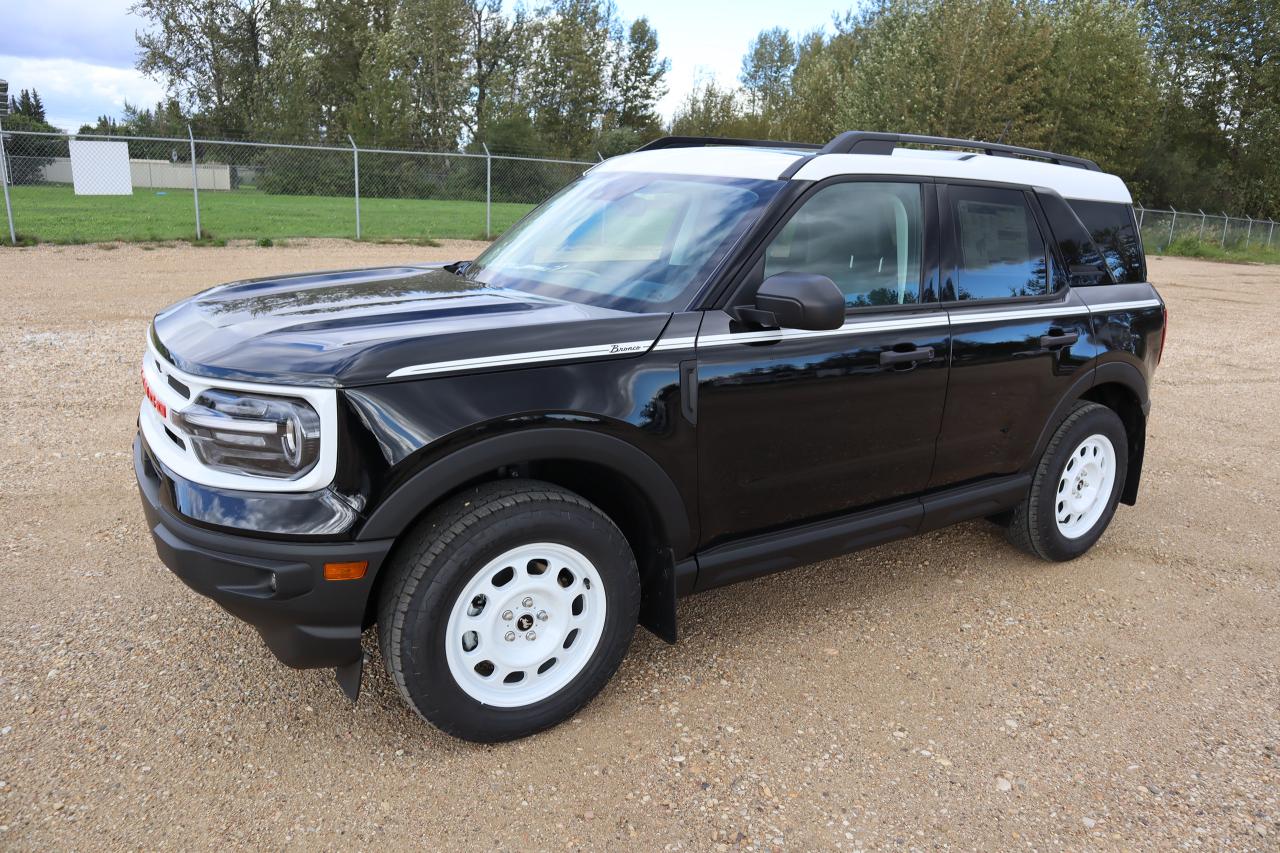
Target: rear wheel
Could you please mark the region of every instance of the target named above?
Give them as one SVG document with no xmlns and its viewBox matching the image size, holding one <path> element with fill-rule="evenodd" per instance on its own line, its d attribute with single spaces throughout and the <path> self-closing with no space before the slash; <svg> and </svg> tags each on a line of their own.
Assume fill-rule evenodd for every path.
<svg viewBox="0 0 1280 853">
<path fill-rule="evenodd" d="M 404 698 L 421 716 L 448 733 L 473 741 L 490 742 L 526 736 L 571 716 L 603 687 L 621 662 L 635 629 L 640 595 L 637 569 L 626 539 L 606 515 L 582 497 L 546 483 L 506 481 L 474 488 L 427 517 L 395 560 L 380 599 L 379 637 L 385 662 Z"/>
<path fill-rule="evenodd" d="M 1097 403 L 1080 402 L 1055 432 L 1037 467 L 1028 497 L 1012 511 L 1008 527 L 1009 540 L 1026 551 L 1048 560 L 1063 561 L 1075 558 L 1092 547 L 1109 525 L 1116 509 L 1127 469 L 1127 438 L 1123 424 L 1114 411 Z"/>
</svg>

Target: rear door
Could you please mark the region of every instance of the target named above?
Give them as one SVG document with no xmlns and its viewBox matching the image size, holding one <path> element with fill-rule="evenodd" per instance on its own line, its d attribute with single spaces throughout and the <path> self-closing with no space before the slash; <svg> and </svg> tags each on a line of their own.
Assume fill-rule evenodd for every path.
<svg viewBox="0 0 1280 853">
<path fill-rule="evenodd" d="M 1088 381 L 1097 346 L 1091 335 L 1089 309 L 1071 289 L 1034 195 L 1017 187 L 952 183 L 939 185 L 941 230 L 943 235 L 942 293 L 950 318 L 952 339 L 949 386 L 931 489 L 1018 472 L 1027 466 L 1043 429 L 1059 401 L 1080 381 Z"/>
<path fill-rule="evenodd" d="M 840 514 L 922 492 L 928 481 L 946 393 L 948 342 L 947 319 L 936 298 L 936 197 L 931 183 L 866 180 L 836 182 L 815 188 L 759 251 L 742 302 L 749 302 L 762 278 L 785 271 L 828 275 L 844 292 L 848 312 L 842 329 L 828 331 L 762 330 L 742 325 L 721 309 L 707 312 L 697 343 L 700 518 L 704 547 L 754 533 Z"/>
</svg>

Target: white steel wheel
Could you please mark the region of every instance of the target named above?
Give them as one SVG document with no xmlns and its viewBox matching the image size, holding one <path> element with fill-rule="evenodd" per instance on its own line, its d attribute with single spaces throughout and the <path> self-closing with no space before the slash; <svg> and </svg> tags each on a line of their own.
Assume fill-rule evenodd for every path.
<svg viewBox="0 0 1280 853">
<path fill-rule="evenodd" d="M 1103 434 L 1091 434 L 1078 444 L 1063 466 L 1056 488 L 1054 516 L 1059 534 L 1068 539 L 1076 539 L 1088 533 L 1103 515 L 1109 504 L 1117 472 L 1116 452 L 1111 440 Z"/>
<path fill-rule="evenodd" d="M 593 563 L 579 551 L 561 544 L 538 542 L 510 549 L 478 570 L 453 603 L 445 633 L 446 659 L 452 678 L 467 695 L 485 705 L 508 708 L 531 705 L 552 696 L 569 684 L 590 660 L 603 635 L 606 615 L 606 598 L 603 582 Z"/>
</svg>

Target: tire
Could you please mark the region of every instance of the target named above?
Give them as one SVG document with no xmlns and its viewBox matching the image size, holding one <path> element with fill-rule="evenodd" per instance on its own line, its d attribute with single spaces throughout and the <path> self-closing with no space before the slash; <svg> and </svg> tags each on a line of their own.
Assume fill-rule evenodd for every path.
<svg viewBox="0 0 1280 853">
<path fill-rule="evenodd" d="M 432 512 L 411 532 L 386 569 L 391 573 L 381 588 L 378 605 L 380 647 L 385 664 L 405 701 L 423 718 L 450 735 L 476 742 L 498 742 L 531 735 L 569 718 L 601 690 L 621 664 L 637 625 L 640 591 L 638 569 L 626 539 L 606 515 L 582 497 L 547 483 L 532 481 L 501 481 L 469 488 Z"/>
<path fill-rule="evenodd" d="M 1076 558 L 1090 549 L 1107 529 L 1114 515 L 1125 481 L 1128 447 L 1124 425 L 1114 411 L 1100 404 L 1082 401 L 1076 405 L 1054 433 L 1037 466 L 1027 498 L 1013 510 L 1007 531 L 1010 542 L 1031 554 L 1050 561 L 1066 561 Z"/>
</svg>

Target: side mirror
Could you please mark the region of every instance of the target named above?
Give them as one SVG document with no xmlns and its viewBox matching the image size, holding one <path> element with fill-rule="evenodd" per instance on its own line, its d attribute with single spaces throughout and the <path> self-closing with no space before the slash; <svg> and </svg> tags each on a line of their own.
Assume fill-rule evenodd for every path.
<svg viewBox="0 0 1280 853">
<path fill-rule="evenodd" d="M 843 294 L 830 278 L 817 274 L 794 272 L 782 272 L 766 278 L 757 291 L 752 319 L 769 325 L 800 330 L 830 330 L 840 328 L 844 323 L 846 308 Z M 764 315 L 772 315 L 771 324 Z"/>
</svg>

